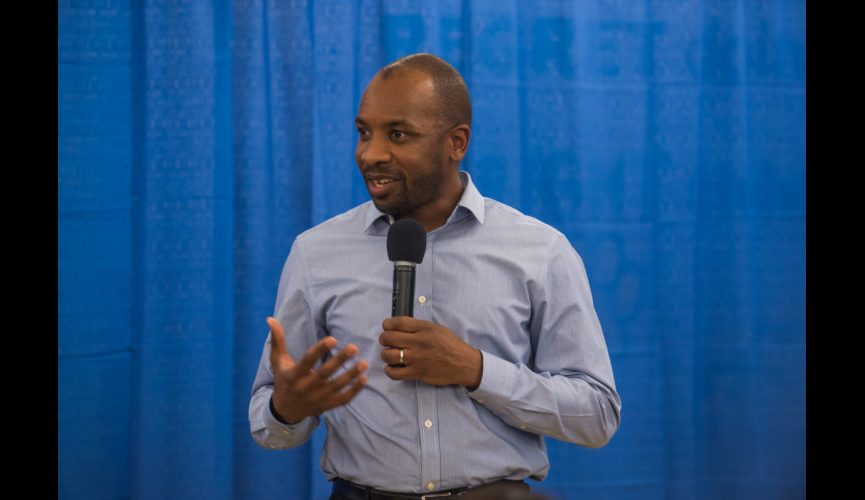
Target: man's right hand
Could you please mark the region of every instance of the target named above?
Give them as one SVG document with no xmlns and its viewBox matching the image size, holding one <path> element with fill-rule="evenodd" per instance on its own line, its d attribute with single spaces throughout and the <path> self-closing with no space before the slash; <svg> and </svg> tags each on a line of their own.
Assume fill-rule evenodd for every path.
<svg viewBox="0 0 865 500">
<path fill-rule="evenodd" d="M 271 330 L 271 347 L 270 360 L 274 376 L 273 405 L 281 419 L 287 422 L 294 423 L 313 415 L 318 415 L 329 409 L 343 405 L 353 399 L 367 382 L 367 377 L 362 373 L 368 368 L 368 362 L 362 359 L 353 367 L 334 377 L 331 376 L 359 351 L 355 344 L 349 344 L 338 354 L 330 358 L 317 369 L 313 369 L 316 362 L 336 346 L 337 340 L 330 336 L 324 338 L 311 347 L 296 363 L 285 348 L 285 336 L 283 327 L 274 317 L 268 317 L 267 322 Z"/>
</svg>

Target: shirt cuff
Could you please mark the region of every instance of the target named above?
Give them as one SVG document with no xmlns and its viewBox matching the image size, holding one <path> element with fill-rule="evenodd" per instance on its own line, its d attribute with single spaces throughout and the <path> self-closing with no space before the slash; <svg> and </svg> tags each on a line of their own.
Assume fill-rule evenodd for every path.
<svg viewBox="0 0 865 500">
<path fill-rule="evenodd" d="M 317 423 L 317 417 L 313 416 L 307 417 L 298 422 L 291 424 L 285 424 L 279 421 L 272 412 L 269 401 L 267 407 L 264 413 L 264 419 L 265 425 L 271 435 L 276 436 L 280 439 L 285 440 L 289 439 L 298 434 L 302 435 L 311 430 Z"/>
<path fill-rule="evenodd" d="M 518 368 L 511 363 L 481 350 L 483 361 L 483 371 L 480 385 L 473 391 L 467 391 L 468 395 L 477 402 L 489 406 L 504 406 L 509 403 Z"/>
</svg>

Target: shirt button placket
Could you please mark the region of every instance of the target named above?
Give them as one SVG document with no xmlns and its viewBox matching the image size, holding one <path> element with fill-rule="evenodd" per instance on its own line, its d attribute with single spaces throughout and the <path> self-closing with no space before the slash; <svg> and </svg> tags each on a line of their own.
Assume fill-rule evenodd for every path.
<svg viewBox="0 0 865 500">
<path fill-rule="evenodd" d="M 441 479 L 441 450 L 437 429 L 433 427 L 433 420 L 437 415 L 437 393 L 439 389 L 433 386 L 419 382 L 416 386 L 418 417 L 417 422 L 420 434 L 421 486 L 430 491 L 434 491 Z M 416 296 L 417 304 L 415 310 L 415 317 L 422 320 L 435 322 L 432 309 L 429 307 L 436 262 L 435 243 L 435 235 L 428 235 L 426 251 L 423 263 L 417 267 Z"/>
</svg>

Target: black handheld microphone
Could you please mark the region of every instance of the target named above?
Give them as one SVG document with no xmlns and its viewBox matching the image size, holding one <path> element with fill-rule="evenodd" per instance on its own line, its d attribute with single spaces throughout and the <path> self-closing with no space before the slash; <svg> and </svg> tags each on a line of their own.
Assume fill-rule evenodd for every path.
<svg viewBox="0 0 865 500">
<path fill-rule="evenodd" d="M 389 260 L 394 261 L 392 311 L 392 316 L 413 316 L 413 301 L 415 282 L 416 265 L 422 262 L 426 245 L 426 231 L 418 221 L 408 218 L 403 218 L 393 223 L 389 229 L 387 237 L 387 248 Z"/>
</svg>

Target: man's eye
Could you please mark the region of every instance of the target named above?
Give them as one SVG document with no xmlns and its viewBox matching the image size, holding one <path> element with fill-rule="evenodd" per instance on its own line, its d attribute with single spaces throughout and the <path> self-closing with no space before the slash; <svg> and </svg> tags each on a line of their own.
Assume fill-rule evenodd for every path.
<svg viewBox="0 0 865 500">
<path fill-rule="evenodd" d="M 368 135 L 368 133 L 367 129 L 363 128 L 359 128 L 357 129 L 359 136 L 361 136 L 362 137 Z"/>
<path fill-rule="evenodd" d="M 395 139 L 402 139 L 406 137 L 406 134 L 402 131 L 398 130 L 394 130 L 391 134 L 391 136 Z"/>
</svg>

